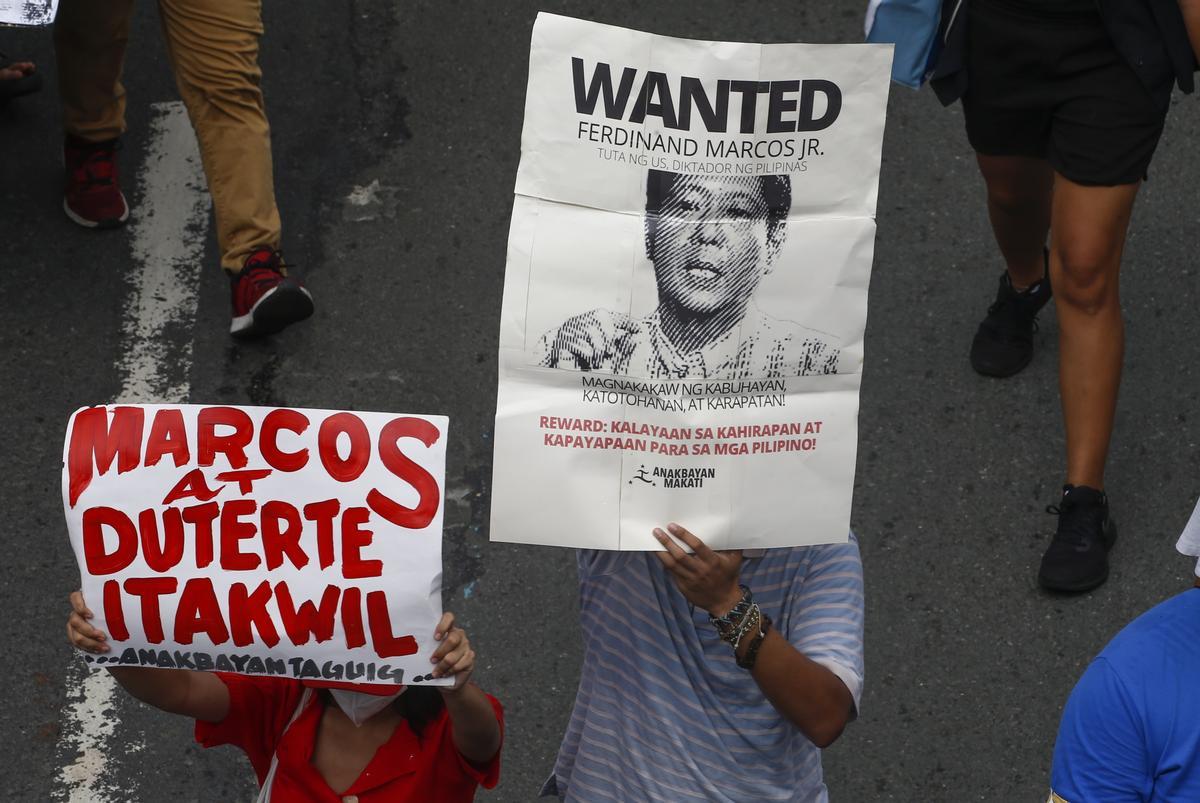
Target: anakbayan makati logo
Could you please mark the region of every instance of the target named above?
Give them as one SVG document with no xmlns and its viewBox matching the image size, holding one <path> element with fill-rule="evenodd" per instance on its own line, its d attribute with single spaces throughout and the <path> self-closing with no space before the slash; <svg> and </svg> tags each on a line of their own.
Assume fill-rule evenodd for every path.
<svg viewBox="0 0 1200 803">
<path fill-rule="evenodd" d="M 653 486 L 658 484 L 648 477 L 648 473 L 644 464 L 642 464 L 632 479 L 628 481 L 628 484 L 633 485 L 635 481 L 638 481 Z"/>
<path fill-rule="evenodd" d="M 637 482 L 657 487 L 660 479 L 663 488 L 703 488 L 705 480 L 715 478 L 715 469 L 710 467 L 669 468 L 655 467 L 649 472 L 643 463 L 627 484 L 632 485 Z"/>
</svg>

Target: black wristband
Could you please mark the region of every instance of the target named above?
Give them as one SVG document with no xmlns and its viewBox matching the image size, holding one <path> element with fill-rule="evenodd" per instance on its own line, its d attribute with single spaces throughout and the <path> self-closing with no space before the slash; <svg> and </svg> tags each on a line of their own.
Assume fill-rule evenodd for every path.
<svg viewBox="0 0 1200 803">
<path fill-rule="evenodd" d="M 755 665 L 757 654 L 772 624 L 770 617 L 766 614 L 762 613 L 762 624 L 759 632 L 751 642 L 748 647 L 744 658 L 736 658 L 736 662 L 739 667 L 752 670 Z"/>
</svg>

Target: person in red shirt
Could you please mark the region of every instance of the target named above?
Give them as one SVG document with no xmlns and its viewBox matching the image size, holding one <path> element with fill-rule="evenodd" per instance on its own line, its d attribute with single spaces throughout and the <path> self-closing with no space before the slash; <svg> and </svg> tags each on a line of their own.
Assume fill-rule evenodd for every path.
<svg viewBox="0 0 1200 803">
<path fill-rule="evenodd" d="M 453 676 L 455 685 L 439 688 L 323 682 L 186 670 L 120 666 L 107 669 L 132 696 L 162 710 L 195 718 L 197 741 L 207 747 L 230 743 L 241 748 L 251 761 L 261 786 L 260 803 L 387 803 L 398 801 L 453 803 L 473 800 L 478 784 L 491 789 L 498 781 L 503 715 L 499 702 L 468 681 L 475 664 L 475 654 L 464 631 L 455 625 L 453 613 L 445 612 L 434 634 L 440 643 L 432 658 L 434 677 Z M 88 623 L 93 616 L 79 591 L 72 593 L 67 635 L 74 646 L 93 653 L 108 653 L 107 635 Z"/>
</svg>

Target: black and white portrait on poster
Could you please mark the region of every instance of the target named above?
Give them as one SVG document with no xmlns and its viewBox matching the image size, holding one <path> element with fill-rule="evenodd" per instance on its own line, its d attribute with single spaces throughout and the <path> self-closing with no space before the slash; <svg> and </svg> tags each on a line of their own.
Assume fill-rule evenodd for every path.
<svg viewBox="0 0 1200 803">
<path fill-rule="evenodd" d="M 765 45 L 676 39 L 542 13 L 534 25 L 522 145 L 509 237 L 501 319 L 491 527 L 492 540 L 620 550 L 658 550 L 651 529 L 670 521 L 682 522 L 715 548 L 752 548 L 838 542 L 847 539 L 856 460 L 857 422 L 881 145 L 890 73 L 890 45 Z"/>
<path fill-rule="evenodd" d="M 658 301 L 653 311 L 637 320 L 624 312 L 599 308 L 576 314 L 543 335 L 538 345 L 537 362 L 542 366 L 650 378 L 752 379 L 830 374 L 838 371 L 840 348 L 834 336 L 764 314 L 754 299 L 762 280 L 774 270 L 803 270 L 803 265 L 780 264 L 792 199 L 791 178 L 787 175 L 706 177 L 650 169 L 647 174 L 644 236 L 646 257 L 653 265 Z"/>
</svg>

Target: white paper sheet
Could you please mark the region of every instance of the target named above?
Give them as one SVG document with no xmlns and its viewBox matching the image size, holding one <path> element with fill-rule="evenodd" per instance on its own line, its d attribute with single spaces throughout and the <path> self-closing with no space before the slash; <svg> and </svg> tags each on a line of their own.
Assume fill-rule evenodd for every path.
<svg viewBox="0 0 1200 803">
<path fill-rule="evenodd" d="M 105 655 L 82 654 L 92 667 L 131 665 L 225 671 L 331 681 L 444 685 L 452 681 L 428 679 L 435 626 L 441 614 L 441 546 L 446 417 L 375 413 L 174 405 L 124 405 L 81 409 L 72 416 L 64 446 L 63 497 L 68 529 L 80 568 L 82 593 L 113 649 Z"/>
<path fill-rule="evenodd" d="M 858 405 L 880 156 L 890 71 L 890 45 L 766 45 L 674 39 L 542 13 L 534 26 L 522 145 L 509 241 L 501 324 L 491 534 L 493 540 L 611 549 L 658 549 L 650 529 L 678 520 L 715 548 L 753 548 L 843 541 L 847 538 L 855 464 Z"/>
<path fill-rule="evenodd" d="M 59 4 L 58 0 L 0 0 L 0 25 L 37 26 L 43 26 L 52 24 L 56 16 Z"/>
</svg>

